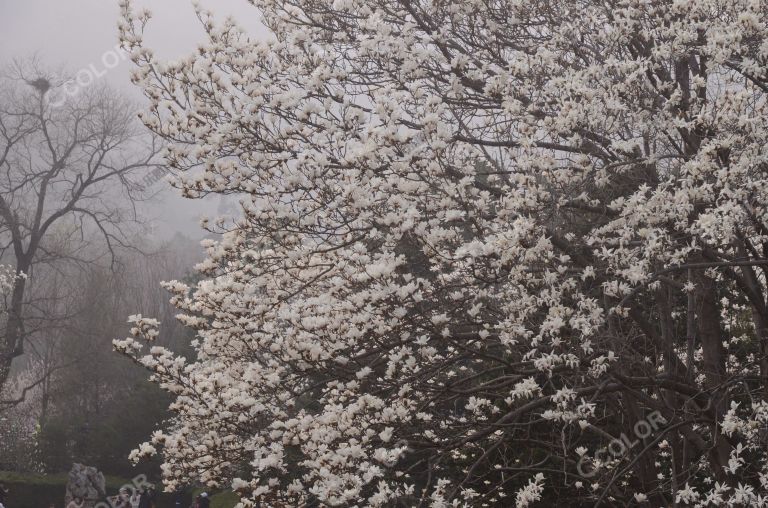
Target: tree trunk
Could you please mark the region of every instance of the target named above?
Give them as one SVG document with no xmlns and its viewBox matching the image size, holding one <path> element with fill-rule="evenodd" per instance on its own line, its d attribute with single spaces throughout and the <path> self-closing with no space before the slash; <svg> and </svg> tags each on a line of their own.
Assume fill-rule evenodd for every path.
<svg viewBox="0 0 768 508">
<path fill-rule="evenodd" d="M 698 335 L 702 348 L 703 355 L 702 368 L 708 388 L 717 390 L 725 379 L 725 365 L 726 353 L 723 343 L 723 337 L 720 321 L 720 311 L 715 281 L 708 277 L 700 270 L 696 275 L 695 300 L 699 306 L 698 319 Z M 712 469 L 719 480 L 726 481 L 726 476 L 723 468 L 727 465 L 730 454 L 730 446 L 718 429 L 728 408 L 725 392 L 721 390 L 713 393 L 711 401 L 712 407 L 716 421 L 712 425 L 713 448 L 710 454 L 710 458 L 713 463 Z"/>
<path fill-rule="evenodd" d="M 23 353 L 23 323 L 22 319 L 23 301 L 26 284 L 26 279 L 22 277 L 18 277 L 13 290 L 2 342 L 0 352 L 0 391 L 2 391 L 10 375 L 11 367 L 14 359 Z M 23 269 L 19 268 L 16 273 L 23 273 Z"/>
</svg>

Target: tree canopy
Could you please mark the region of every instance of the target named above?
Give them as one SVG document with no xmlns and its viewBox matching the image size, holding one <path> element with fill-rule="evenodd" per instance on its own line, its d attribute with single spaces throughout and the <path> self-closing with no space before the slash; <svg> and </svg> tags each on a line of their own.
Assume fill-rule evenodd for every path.
<svg viewBox="0 0 768 508">
<path fill-rule="evenodd" d="M 150 15 L 122 2 L 121 38 L 136 65 L 133 78 L 150 100 L 143 122 L 166 142 L 166 160 L 179 174 L 176 184 L 189 198 L 220 192 L 238 197 L 240 210 L 233 220 L 207 224 L 224 235 L 208 244 L 200 283 L 167 282 L 183 323 L 196 331 L 196 357 L 190 361 L 152 343 L 161 331 L 155 319 L 133 315 L 132 337 L 114 343 L 174 396 L 172 423 L 135 451 L 134 458 L 162 451 L 165 479 L 171 486 L 193 480 L 237 489 L 245 506 L 330 505 L 526 506 L 559 498 L 578 505 L 765 505 L 768 486 L 768 306 L 765 299 L 768 270 L 768 104 L 768 4 L 755 0 L 593 1 L 439 0 L 252 0 L 272 36 L 266 41 L 252 39 L 231 21 L 198 10 L 208 38 L 195 53 L 171 63 L 158 60 L 141 37 Z M 654 430 L 638 437 L 638 423 L 652 419 Z M 629 443 L 618 453 L 601 453 L 617 441 Z"/>
</svg>

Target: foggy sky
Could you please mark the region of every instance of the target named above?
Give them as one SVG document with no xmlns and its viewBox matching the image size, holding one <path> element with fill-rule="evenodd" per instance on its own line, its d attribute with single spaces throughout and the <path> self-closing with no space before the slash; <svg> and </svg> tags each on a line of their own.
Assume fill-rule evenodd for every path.
<svg viewBox="0 0 768 508">
<path fill-rule="evenodd" d="M 0 68 L 15 59 L 36 56 L 45 64 L 57 69 L 62 66 L 73 75 L 80 69 L 87 69 L 93 65 L 100 73 L 105 70 L 101 63 L 103 55 L 117 45 L 118 0 L 0 0 Z M 136 7 L 148 7 L 153 14 L 144 39 L 160 59 L 174 59 L 193 51 L 199 42 L 204 41 L 204 33 L 194 13 L 191 0 L 135 0 Z M 176 190 L 170 189 L 153 205 L 143 207 L 144 214 L 156 220 L 158 236 L 168 237 L 177 231 L 190 236 L 198 237 L 202 234 L 198 224 L 199 215 L 215 215 L 218 198 L 206 203 L 180 198 Z M 259 22 L 259 12 L 245 0 L 200 0 L 201 4 L 222 19 L 231 14 L 252 36 L 263 37 L 266 32 Z M 140 92 L 129 82 L 130 61 L 124 61 L 118 66 L 105 72 L 102 79 L 141 102 Z M 168 186 L 164 181 L 157 186 Z"/>
</svg>

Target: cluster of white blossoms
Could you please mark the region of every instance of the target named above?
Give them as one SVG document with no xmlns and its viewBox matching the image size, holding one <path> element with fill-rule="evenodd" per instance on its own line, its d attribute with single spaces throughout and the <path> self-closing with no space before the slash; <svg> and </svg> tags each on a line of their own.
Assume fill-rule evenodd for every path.
<svg viewBox="0 0 768 508">
<path fill-rule="evenodd" d="M 0 264 L 0 294 L 5 295 L 10 293 L 20 279 L 26 279 L 27 275 L 26 274 L 17 272 L 13 266 Z"/>
<path fill-rule="evenodd" d="M 8 309 L 14 290 L 19 282 L 27 279 L 27 273 L 19 272 L 11 265 L 0 264 L 0 300 L 2 300 L 2 307 L 0 307 L 0 319 L 5 320 L 7 315 Z"/>
<path fill-rule="evenodd" d="M 150 102 L 141 119 L 167 143 L 165 156 L 185 197 L 223 193 L 239 199 L 239 216 L 204 225 L 222 236 L 205 244 L 207 259 L 198 266 L 202 280 L 191 288 L 177 280 L 166 284 L 183 322 L 197 333 L 190 361 L 154 343 L 157 323 L 135 315 L 131 337 L 115 346 L 151 370 L 153 379 L 174 395 L 172 422 L 133 455 L 162 454 L 168 488 L 194 481 L 238 491 L 242 506 L 455 506 L 550 505 L 559 498 L 586 505 L 765 505 L 768 430 L 763 413 L 768 390 L 768 4 L 760 0 L 531 0 L 251 0 L 272 35 L 265 41 L 252 39 L 233 22 L 197 11 L 208 37 L 191 56 L 162 63 L 142 41 L 149 16 L 122 2 L 121 39 L 136 65 L 133 77 Z M 583 479 L 577 465 L 622 436 L 626 444 Z M 657 410 L 667 424 L 637 438 L 636 424 Z"/>
</svg>

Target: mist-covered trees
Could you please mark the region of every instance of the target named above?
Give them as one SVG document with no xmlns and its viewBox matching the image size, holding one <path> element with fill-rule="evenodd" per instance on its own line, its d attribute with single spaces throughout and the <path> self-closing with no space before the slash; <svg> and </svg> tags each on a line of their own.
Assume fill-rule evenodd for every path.
<svg viewBox="0 0 768 508">
<path fill-rule="evenodd" d="M 134 105 L 119 93 L 105 86 L 82 87 L 62 101 L 57 92 L 67 80 L 34 60 L 20 60 L 0 71 L 0 312 L 0 470 L 63 472 L 76 460 L 92 463 L 113 474 L 131 471 L 126 457 L 141 435 L 152 431 L 165 414 L 166 398 L 140 376 L 135 367 L 112 352 L 111 340 L 125 333 L 124 315 L 137 309 L 168 312 L 167 299 L 155 281 L 173 274 L 181 278 L 196 258 L 186 241 L 176 240 L 178 251 L 160 252 L 152 240 L 142 238 L 143 223 L 136 204 L 149 198 L 153 190 L 145 188 L 147 172 L 161 167 L 156 157 L 159 147 L 138 122 Z M 166 338 L 177 347 L 182 335 L 173 332 Z"/>
<path fill-rule="evenodd" d="M 115 345 L 151 370 L 154 379 L 175 396 L 173 424 L 137 450 L 136 457 L 162 450 L 169 485 L 193 479 L 238 490 L 245 506 L 367 505 L 498 506 L 567 499 L 575 505 L 765 505 L 768 488 L 768 305 L 765 298 L 768 269 L 768 114 L 768 5 L 755 0 L 567 1 L 254 1 L 273 37 L 267 42 L 251 40 L 230 21 L 217 23 L 200 11 L 209 40 L 195 54 L 174 62 L 159 62 L 141 40 L 148 16 L 123 3 L 122 39 L 137 65 L 134 78 L 151 101 L 143 122 L 167 142 L 167 162 L 183 173 L 178 184 L 187 196 L 226 192 L 240 197 L 241 217 L 218 225 L 225 235 L 209 245 L 199 285 L 168 282 L 183 323 L 198 332 L 197 357 L 190 362 L 151 342 L 158 336 L 156 320 L 134 315 L 132 337 Z M 638 424 L 654 417 L 653 432 L 638 434 Z"/>
<path fill-rule="evenodd" d="M 49 101 L 50 94 L 64 83 L 33 61 L 24 61 L 7 68 L 0 80 L 0 260 L 12 266 L 19 277 L 10 295 L 4 327 L 0 335 L 0 389 L 7 381 L 14 360 L 23 355 L 29 335 L 42 327 L 48 327 L 54 316 L 40 316 L 39 310 L 46 300 L 30 291 L 31 279 L 38 272 L 60 269 L 62 264 L 84 265 L 114 255 L 114 249 L 127 245 L 129 224 L 137 220 L 131 200 L 140 197 L 141 187 L 131 178 L 156 166 L 157 149 L 149 136 L 137 129 L 132 106 L 124 97 L 104 86 L 84 87 L 66 101 Z M 96 240 L 101 248 L 93 248 Z"/>
<path fill-rule="evenodd" d="M 182 353 L 187 352 L 191 334 L 179 324 L 174 325 L 172 317 L 175 311 L 157 281 L 169 277 L 183 278 L 196 259 L 196 243 L 177 235 L 172 241 L 161 247 L 139 244 L 146 254 L 138 257 L 134 250 L 117 250 L 119 265 L 112 270 L 107 266 L 90 266 L 87 271 L 65 270 L 68 295 L 54 292 L 60 312 L 66 306 L 69 316 L 55 327 L 30 336 L 26 354 L 19 359 L 4 396 L 17 402 L 0 413 L 0 470 L 59 473 L 70 469 L 73 462 L 91 464 L 107 474 L 130 476 L 137 474 L 128 460 L 131 449 L 154 431 L 167 416 L 169 397 L 146 379 L 145 372 L 112 350 L 111 340 L 126 334 L 125 314 L 138 311 L 155 313 L 170 326 L 163 338 L 164 344 Z M 142 474 L 157 475 L 157 464 L 141 464 Z"/>
</svg>

